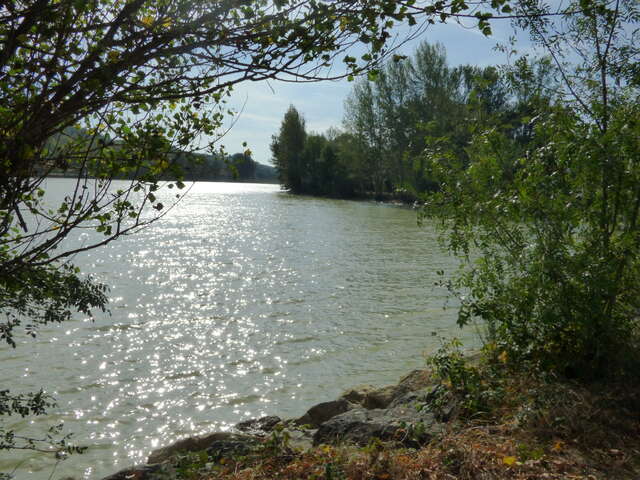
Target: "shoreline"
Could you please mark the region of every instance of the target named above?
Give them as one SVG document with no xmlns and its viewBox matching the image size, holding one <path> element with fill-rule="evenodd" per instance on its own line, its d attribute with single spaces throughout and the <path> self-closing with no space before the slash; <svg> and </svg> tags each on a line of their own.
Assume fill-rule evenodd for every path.
<svg viewBox="0 0 640 480">
<path fill-rule="evenodd" d="M 313 405 L 299 418 L 284 419 L 274 415 L 246 420 L 236 424 L 231 431 L 215 432 L 201 436 L 187 437 L 151 452 L 146 463 L 129 467 L 103 478 L 102 480 L 159 480 L 165 478 L 182 478 L 175 476 L 176 464 L 181 456 L 197 452 L 217 450 L 227 455 L 246 453 L 275 436 L 286 438 L 287 447 L 302 453 L 323 444 L 336 444 L 346 442 L 356 445 L 365 446 L 375 438 L 389 440 L 406 437 L 406 425 L 426 421 L 432 425 L 430 432 L 425 431 L 422 440 L 442 430 L 446 418 L 437 419 L 432 412 L 421 412 L 414 407 L 418 403 L 425 403 L 439 385 L 428 369 L 419 369 L 402 376 L 397 384 L 377 387 L 367 384 L 355 386 L 346 390 L 337 399 Z M 415 444 L 417 439 L 405 439 L 406 444 Z"/>
<path fill-rule="evenodd" d="M 232 432 L 216 432 L 200 437 L 189 437 L 152 452 L 145 464 L 119 471 L 102 480 L 209 480 L 213 478 L 223 480 L 356 480 L 481 479 L 636 480 L 640 473 L 640 387 L 623 381 L 611 381 L 600 384 L 578 384 L 567 379 L 550 379 L 534 372 L 509 368 L 506 364 L 481 355 L 463 356 L 449 354 L 449 367 L 430 363 L 435 370 L 413 370 L 396 384 L 378 388 L 361 385 L 348 390 L 335 400 L 314 405 L 300 418 L 288 419 L 272 416 L 252 419 L 236 424 Z M 486 393 L 503 392 L 478 409 L 477 403 Z M 458 371 L 455 375 L 442 375 L 448 367 Z M 455 379 L 460 373 L 465 380 Z"/>
</svg>

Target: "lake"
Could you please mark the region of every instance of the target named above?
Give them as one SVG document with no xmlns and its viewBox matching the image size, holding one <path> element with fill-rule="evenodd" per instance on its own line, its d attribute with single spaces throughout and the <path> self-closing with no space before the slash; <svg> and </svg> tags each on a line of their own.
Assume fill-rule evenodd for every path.
<svg viewBox="0 0 640 480">
<path fill-rule="evenodd" d="M 348 387 L 363 383 L 382 385 L 396 382 L 402 374 L 424 365 L 424 353 L 437 349 L 441 336 L 472 339 L 473 331 L 462 332 L 455 326 L 456 304 L 447 300 L 447 290 L 436 286 L 438 270 L 453 272 L 458 262 L 441 251 L 433 226 L 417 227 L 415 210 L 377 203 L 298 197 L 280 191 L 277 185 L 226 183 L 197 183 L 183 201 L 158 222 L 140 232 L 74 258 L 74 263 L 109 286 L 111 315 L 99 314 L 94 321 L 80 317 L 64 324 L 43 329 L 35 340 L 22 338 L 17 349 L 0 346 L 1 385 L 26 391 L 43 387 L 56 396 L 59 404 L 48 417 L 14 425 L 36 431 L 62 421 L 78 443 L 91 449 L 58 464 L 42 454 L 1 454 L 0 471 L 16 469 L 16 478 L 99 478 L 132 464 L 143 462 L 150 451 L 185 436 L 227 429 L 241 420 L 262 415 L 298 416 L 315 403 L 335 398 Z M 71 184 L 65 179 L 48 179 L 47 189 L 62 196 Z M 87 232 L 69 242 L 86 242 Z"/>
</svg>

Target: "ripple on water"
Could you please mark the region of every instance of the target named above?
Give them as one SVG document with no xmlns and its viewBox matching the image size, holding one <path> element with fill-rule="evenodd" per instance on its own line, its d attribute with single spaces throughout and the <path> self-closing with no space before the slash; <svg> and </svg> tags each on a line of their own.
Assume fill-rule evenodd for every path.
<svg viewBox="0 0 640 480">
<path fill-rule="evenodd" d="M 312 403 L 333 398 L 349 386 L 363 383 L 386 384 L 423 363 L 422 351 L 439 344 L 432 332 L 452 333 L 455 312 L 442 309 L 447 293 L 434 285 L 437 270 L 453 270 L 455 263 L 439 251 L 434 230 L 417 228 L 414 211 L 370 203 L 292 197 L 278 192 L 277 187 L 269 185 L 202 183 L 193 188 L 188 198 L 150 228 L 74 259 L 85 270 L 111 286 L 111 316 L 99 315 L 94 323 L 79 317 L 61 327 L 45 327 L 37 341 L 25 341 L 16 349 L 0 350 L 0 384 L 15 384 L 17 372 L 21 389 L 34 390 L 44 386 L 57 392 L 59 406 L 49 418 L 36 418 L 33 424 L 18 420 L 17 425 L 37 432 L 53 421 L 63 420 L 80 444 L 93 445 L 85 455 L 73 457 L 57 466 L 55 479 L 84 472 L 84 478 L 99 478 L 127 465 L 143 461 L 151 450 L 181 437 L 226 428 L 243 419 L 264 414 L 301 415 Z M 8 462 L 0 459 L 0 471 L 24 460 L 18 478 L 47 479 L 55 462 L 44 457 L 20 454 Z M 49 186 L 65 191 L 65 180 L 55 180 Z"/>
</svg>

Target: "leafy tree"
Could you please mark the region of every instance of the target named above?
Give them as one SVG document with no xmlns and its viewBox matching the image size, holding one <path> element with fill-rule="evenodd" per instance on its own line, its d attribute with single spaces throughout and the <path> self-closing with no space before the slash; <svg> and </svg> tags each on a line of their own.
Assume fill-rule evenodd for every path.
<svg viewBox="0 0 640 480">
<path fill-rule="evenodd" d="M 637 374 L 640 270 L 639 257 L 640 170 L 639 75 L 638 24 L 640 12 L 636 1 L 571 1 L 557 20 L 537 16 L 546 9 L 528 2 L 520 4 L 521 24 L 552 57 L 555 76 L 563 81 L 552 105 L 530 104 L 532 149 L 518 154 L 515 171 L 508 168 L 513 162 L 511 140 L 506 133 L 493 129 L 476 136 L 470 149 L 470 167 L 453 162 L 435 162 L 443 190 L 432 198 L 425 214 L 442 217 L 450 249 L 471 259 L 468 270 L 450 286 L 464 294 L 458 322 L 465 325 L 475 318 L 483 320 L 488 328 L 490 346 L 514 361 L 530 361 L 546 370 L 586 379 L 619 373 Z M 520 62 L 520 76 L 532 77 L 528 63 Z M 527 102 L 538 96 L 523 92 Z"/>
<path fill-rule="evenodd" d="M 331 154 L 337 155 L 336 166 L 333 170 L 335 182 L 335 195 L 342 197 L 354 197 L 366 190 L 364 172 L 366 168 L 364 161 L 364 157 L 360 149 L 361 144 L 354 135 L 345 132 L 340 132 L 329 138 L 331 143 L 327 146 L 331 150 Z"/>
<path fill-rule="evenodd" d="M 413 147 L 412 143 L 416 136 L 416 131 L 419 126 L 415 116 L 415 111 L 412 107 L 415 94 L 413 90 L 412 65 L 408 59 L 387 63 L 375 80 L 376 99 L 379 106 L 385 138 L 385 155 L 391 181 L 398 186 L 404 186 L 407 180 L 408 172 L 404 154 Z"/>
<path fill-rule="evenodd" d="M 303 185 L 302 186 L 303 191 L 314 194 L 328 193 L 329 187 L 326 183 L 328 179 L 324 167 L 322 153 L 327 144 L 327 140 L 323 135 L 313 134 L 306 135 L 304 146 L 302 153 L 302 165 L 304 165 Z"/>
<path fill-rule="evenodd" d="M 345 125 L 348 131 L 357 142 L 359 152 L 362 156 L 362 164 L 363 168 L 361 172 L 367 189 L 374 192 L 375 197 L 381 196 L 384 190 L 384 186 L 387 176 L 384 151 L 385 142 L 382 113 L 375 96 L 373 87 L 369 81 L 363 79 L 355 85 L 345 104 Z"/>
<path fill-rule="evenodd" d="M 438 189 L 423 156 L 424 149 L 437 150 L 444 144 L 456 151 L 456 155 L 462 158 L 466 157 L 466 148 L 473 130 L 486 127 L 490 120 L 495 123 L 500 120 L 496 116 L 508 107 L 509 95 L 496 67 L 479 68 L 468 66 L 452 67 L 448 65 L 444 47 L 439 44 L 432 45 L 424 42 L 418 48 L 412 58 L 387 63 L 373 82 L 361 81 L 355 85 L 346 103 L 345 126 L 358 142 L 363 174 L 368 174 L 368 186 L 378 196 L 387 191 L 411 193 L 415 196 L 424 191 Z"/>
<path fill-rule="evenodd" d="M 303 191 L 303 180 L 307 173 L 305 169 L 303 153 L 307 136 L 306 132 L 304 119 L 294 107 L 290 106 L 285 115 L 278 135 L 272 138 L 271 150 L 273 155 L 273 162 L 279 173 L 281 184 L 295 193 L 299 193 Z"/>
<path fill-rule="evenodd" d="M 251 179 L 255 178 L 256 172 L 257 164 L 251 157 L 248 151 L 244 153 L 237 153 L 231 156 L 230 162 L 234 169 L 237 174 L 238 178 L 244 180 Z"/>
</svg>

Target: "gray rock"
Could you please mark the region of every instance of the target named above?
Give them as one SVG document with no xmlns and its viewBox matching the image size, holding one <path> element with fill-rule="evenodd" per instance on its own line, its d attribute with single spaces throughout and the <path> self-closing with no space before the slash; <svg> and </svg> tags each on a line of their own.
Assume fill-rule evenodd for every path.
<svg viewBox="0 0 640 480">
<path fill-rule="evenodd" d="M 394 398 L 396 398 L 408 392 L 421 390 L 427 387 L 432 386 L 437 383 L 433 378 L 430 370 L 422 369 L 420 370 L 415 370 L 401 378 L 396 387 Z"/>
<path fill-rule="evenodd" d="M 393 408 L 403 406 L 411 405 L 415 407 L 420 407 L 426 404 L 429 404 L 436 398 L 439 387 L 437 385 L 432 387 L 425 388 L 415 391 L 410 391 L 395 397 L 388 407 Z"/>
<path fill-rule="evenodd" d="M 235 424 L 236 429 L 243 432 L 254 435 L 260 435 L 273 430 L 275 426 L 282 422 L 281 418 L 277 416 L 267 416 L 257 419 L 252 419 Z"/>
<path fill-rule="evenodd" d="M 207 450 L 215 444 L 220 450 L 225 442 L 235 446 L 239 442 L 243 442 L 249 444 L 253 444 L 257 443 L 259 439 L 253 436 L 223 432 L 217 432 L 205 436 L 185 438 L 165 447 L 153 451 L 146 462 L 149 464 L 154 464 L 164 462 L 182 452 L 191 452 Z"/>
<path fill-rule="evenodd" d="M 282 433 L 287 433 L 289 437 L 288 446 L 295 450 L 302 451 L 307 450 L 313 446 L 313 436 L 317 430 L 284 429 Z"/>
<path fill-rule="evenodd" d="M 368 395 L 372 392 L 376 390 L 377 387 L 367 384 L 356 386 L 345 391 L 340 397 L 352 403 L 362 405 Z"/>
<path fill-rule="evenodd" d="M 370 385 L 361 385 L 346 391 L 340 398 L 361 406 L 367 409 L 382 409 L 387 408 L 396 400 L 409 392 L 420 390 L 434 384 L 429 370 L 415 370 L 401 378 L 398 384 L 377 388 Z"/>
<path fill-rule="evenodd" d="M 294 425 L 309 425 L 315 429 L 325 422 L 338 415 L 348 411 L 356 406 L 343 398 L 340 399 L 332 401 L 320 403 L 310 408 L 303 416 L 296 420 L 294 420 Z"/>
<path fill-rule="evenodd" d="M 107 477 L 103 478 L 103 480 L 150 480 L 157 476 L 158 473 L 162 470 L 162 466 L 158 464 L 154 465 L 141 465 L 127 468 L 120 471 Z"/>
<path fill-rule="evenodd" d="M 367 409 L 359 407 L 334 417 L 321 425 L 314 436 L 314 445 L 325 443 L 338 443 L 345 442 L 366 445 L 374 438 L 385 440 L 394 440 L 409 446 L 416 446 L 429 440 L 435 435 L 442 431 L 443 425 L 437 421 L 433 413 L 426 408 L 421 408 L 410 403 L 387 409 Z"/>
<path fill-rule="evenodd" d="M 396 386 L 388 386 L 380 388 L 376 388 L 370 385 L 361 385 L 348 390 L 340 397 L 352 403 L 360 405 L 366 409 L 386 408 L 393 399 L 396 392 Z"/>
<path fill-rule="evenodd" d="M 459 402 L 447 393 L 443 385 L 439 384 L 435 384 L 423 389 L 406 393 L 396 398 L 388 407 L 392 408 L 404 405 L 411 405 L 417 408 L 423 408 L 431 411 L 439 422 L 448 422 L 458 414 L 459 408 Z M 438 400 L 437 405 L 434 400 Z"/>
</svg>

